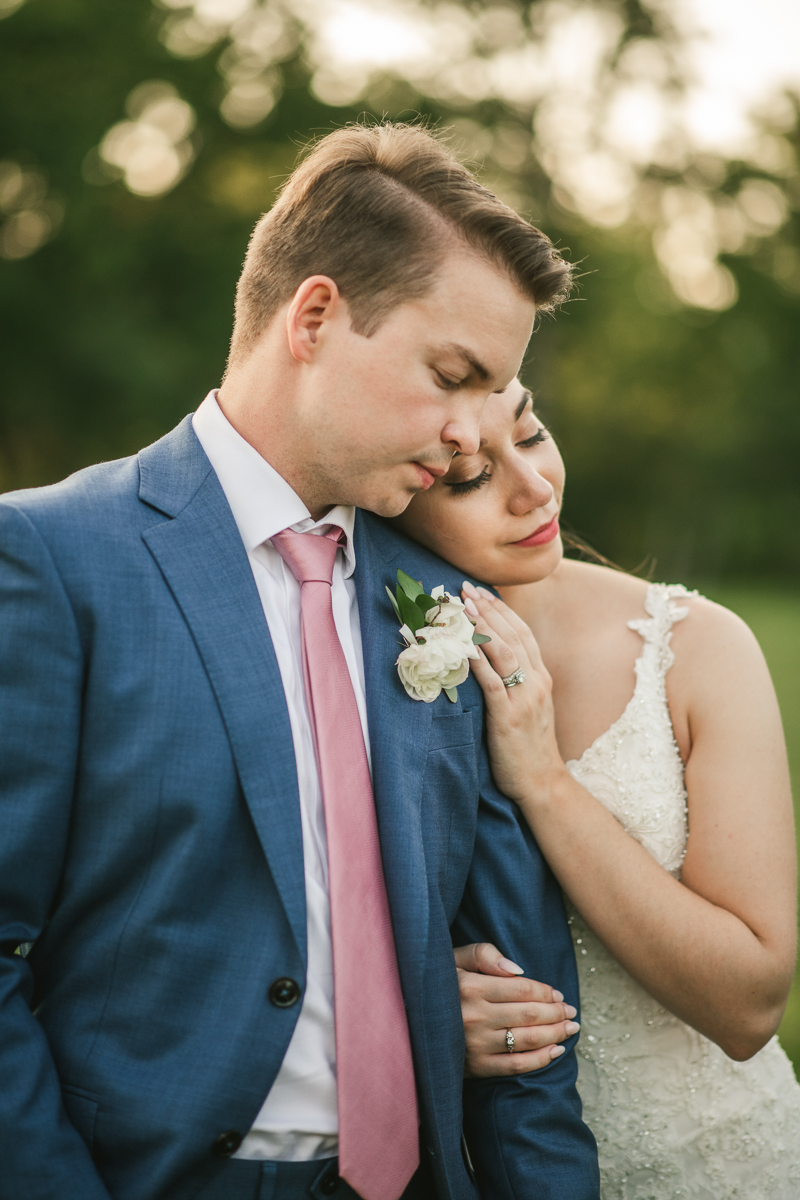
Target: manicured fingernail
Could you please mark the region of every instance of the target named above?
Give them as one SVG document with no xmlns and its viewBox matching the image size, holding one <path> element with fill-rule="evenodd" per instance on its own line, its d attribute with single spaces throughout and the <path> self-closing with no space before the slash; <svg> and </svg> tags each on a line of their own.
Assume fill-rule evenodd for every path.
<svg viewBox="0 0 800 1200">
<path fill-rule="evenodd" d="M 481 597 L 493 602 L 496 598 L 494 594 L 482 587 L 478 587 L 476 590 Z"/>
<path fill-rule="evenodd" d="M 568 1018 L 574 1018 L 577 1014 L 576 1008 L 570 1005 L 565 1005 L 565 1012 Z"/>
<path fill-rule="evenodd" d="M 464 603 L 465 609 L 468 614 L 476 619 L 480 616 L 479 611 L 471 598 L 467 597 Z"/>
<path fill-rule="evenodd" d="M 567 1036 L 571 1036 L 578 1032 L 581 1028 L 580 1024 L 574 1021 L 568 1021 L 565 1026 L 565 1029 Z"/>
<path fill-rule="evenodd" d="M 498 965 L 502 967 L 506 972 L 516 975 L 520 975 L 524 974 L 523 969 L 516 964 L 504 957 L 501 957 L 498 961 Z"/>
<path fill-rule="evenodd" d="M 562 1002 L 564 998 L 563 994 L 559 991 L 553 988 L 553 999 L 558 1002 Z"/>
<path fill-rule="evenodd" d="M 476 589 L 472 583 L 467 580 L 464 580 L 462 586 L 463 591 L 467 593 L 468 596 L 474 596 L 478 594 Z"/>
<path fill-rule="evenodd" d="M 551 1060 L 562 1055 L 565 1051 L 563 1046 L 559 1045 L 553 1045 L 550 1050 L 550 1054 Z"/>
</svg>

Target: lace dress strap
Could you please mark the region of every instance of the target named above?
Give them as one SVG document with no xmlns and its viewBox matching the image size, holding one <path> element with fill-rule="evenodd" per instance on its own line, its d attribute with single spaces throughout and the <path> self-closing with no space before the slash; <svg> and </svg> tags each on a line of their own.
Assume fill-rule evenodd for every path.
<svg viewBox="0 0 800 1200">
<path fill-rule="evenodd" d="M 649 617 L 628 620 L 628 627 L 640 634 L 646 644 L 639 662 L 646 663 L 663 680 L 667 672 L 674 662 L 674 654 L 670 647 L 673 624 L 686 618 L 689 613 L 688 607 L 679 605 L 675 602 L 678 597 L 698 597 L 698 591 L 690 591 L 682 585 L 670 585 L 655 583 L 648 587 L 644 605 Z"/>
<path fill-rule="evenodd" d="M 582 1032 L 577 1049 L 583 1116 L 598 1141 L 602 1200 L 793 1200 L 800 1195 L 800 1091 L 789 1062 L 775 1038 L 748 1062 L 733 1062 L 721 1049 L 662 1007 L 616 960 L 569 904 L 571 930 L 579 976 Z M 636 691 L 621 717 L 568 769 L 662 868 L 679 880 L 687 842 L 688 815 L 683 762 L 674 736 L 665 678 L 673 659 L 670 643 L 673 625 L 690 613 L 687 588 L 656 583 L 647 589 L 644 617 L 627 623 L 643 640 L 635 667 Z"/>
</svg>

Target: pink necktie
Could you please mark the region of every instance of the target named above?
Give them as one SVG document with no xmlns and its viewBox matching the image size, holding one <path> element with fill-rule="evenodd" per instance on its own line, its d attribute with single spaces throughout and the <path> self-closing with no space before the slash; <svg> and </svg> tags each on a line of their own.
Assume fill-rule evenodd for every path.
<svg viewBox="0 0 800 1200">
<path fill-rule="evenodd" d="M 301 633 L 304 676 L 326 820 L 333 953 L 339 1133 L 339 1173 L 364 1200 L 398 1200 L 419 1163 L 417 1102 L 410 1043 L 382 864 L 373 794 L 361 723 L 350 675 L 334 622 L 331 589 L 333 569 L 342 531 L 334 526 L 324 535 L 284 531 L 271 540 L 301 586 Z"/>
</svg>

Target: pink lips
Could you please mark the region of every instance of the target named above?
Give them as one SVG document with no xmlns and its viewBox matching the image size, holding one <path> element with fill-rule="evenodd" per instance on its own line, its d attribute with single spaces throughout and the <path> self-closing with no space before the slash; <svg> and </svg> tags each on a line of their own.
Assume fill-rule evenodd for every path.
<svg viewBox="0 0 800 1200">
<path fill-rule="evenodd" d="M 548 543 L 557 537 L 559 533 L 559 527 L 558 516 L 555 516 L 551 521 L 535 530 L 529 537 L 512 544 L 522 547 L 538 546 Z"/>
<path fill-rule="evenodd" d="M 432 485 L 436 478 L 443 476 L 447 471 L 448 467 L 425 467 L 420 463 L 416 462 L 411 464 L 417 469 L 423 490 L 428 490 Z"/>
</svg>

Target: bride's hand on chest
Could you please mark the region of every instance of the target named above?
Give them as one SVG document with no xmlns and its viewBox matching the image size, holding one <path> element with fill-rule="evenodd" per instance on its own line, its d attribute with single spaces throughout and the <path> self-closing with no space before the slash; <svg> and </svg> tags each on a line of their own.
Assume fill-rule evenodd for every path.
<svg viewBox="0 0 800 1200">
<path fill-rule="evenodd" d="M 528 625 L 502 601 L 484 590 L 465 584 L 464 593 L 467 610 L 476 624 L 476 631 L 491 639 L 480 647 L 480 658 L 472 663 L 472 670 L 485 696 L 488 739 L 493 775 L 498 788 L 511 799 L 521 805 L 549 792 L 554 779 L 566 770 L 557 744 L 552 696 L 552 680 L 544 664 L 536 641 Z"/>
</svg>

